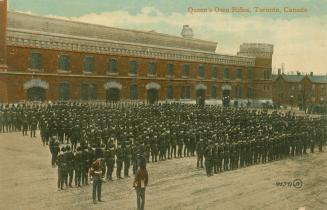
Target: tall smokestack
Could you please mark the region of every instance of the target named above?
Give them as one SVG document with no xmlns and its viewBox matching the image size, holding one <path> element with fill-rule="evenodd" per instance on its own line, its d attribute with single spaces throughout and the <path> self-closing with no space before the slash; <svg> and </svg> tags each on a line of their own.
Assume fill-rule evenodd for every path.
<svg viewBox="0 0 327 210">
<path fill-rule="evenodd" d="M 4 72 L 7 71 L 7 47 L 6 43 L 7 33 L 7 0 L 0 0 L 0 72 Z"/>
</svg>

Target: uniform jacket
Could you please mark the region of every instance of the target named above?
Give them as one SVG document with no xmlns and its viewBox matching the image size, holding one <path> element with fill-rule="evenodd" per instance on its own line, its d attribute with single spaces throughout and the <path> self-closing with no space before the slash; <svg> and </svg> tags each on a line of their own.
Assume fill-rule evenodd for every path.
<svg viewBox="0 0 327 210">
<path fill-rule="evenodd" d="M 138 170 L 135 176 L 134 183 L 134 187 L 140 188 L 141 187 L 141 183 L 143 179 L 144 184 L 144 188 L 147 186 L 148 182 L 148 173 L 146 169 L 144 167 L 142 170 L 142 168 Z"/>
</svg>

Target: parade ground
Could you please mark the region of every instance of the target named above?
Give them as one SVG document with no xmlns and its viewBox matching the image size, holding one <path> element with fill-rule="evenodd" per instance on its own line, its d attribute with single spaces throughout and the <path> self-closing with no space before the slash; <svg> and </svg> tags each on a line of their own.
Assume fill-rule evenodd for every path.
<svg viewBox="0 0 327 210">
<path fill-rule="evenodd" d="M 325 152 L 321 153 L 317 152 L 300 157 L 291 158 L 266 164 L 252 166 L 207 177 L 203 169 L 196 169 L 196 158 L 193 157 L 163 161 L 158 163 L 148 164 L 149 178 L 149 185 L 146 191 L 146 200 L 145 209 L 154 210 L 202 210 L 206 209 L 215 210 L 292 210 L 296 209 L 315 210 L 327 210 L 327 148 L 324 148 Z M 50 154 L 48 146 L 43 146 L 39 138 L 23 137 L 21 133 L 0 133 L 0 209 L 7 210 L 69 209 L 73 210 L 82 209 L 136 210 L 136 194 L 132 187 L 133 177 L 126 178 L 105 183 L 102 187 L 102 197 L 105 202 L 93 204 L 91 194 L 91 185 L 80 188 L 73 187 L 61 191 L 57 190 L 57 168 L 52 168 L 50 162 Z"/>
</svg>

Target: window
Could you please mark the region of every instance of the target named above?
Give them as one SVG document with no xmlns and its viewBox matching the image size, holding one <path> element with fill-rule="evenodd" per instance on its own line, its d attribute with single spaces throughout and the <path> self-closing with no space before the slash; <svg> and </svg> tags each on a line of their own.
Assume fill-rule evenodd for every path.
<svg viewBox="0 0 327 210">
<path fill-rule="evenodd" d="M 167 66 L 167 72 L 166 72 L 168 76 L 173 76 L 174 73 L 173 72 L 174 65 L 172 63 L 168 63 Z"/>
<path fill-rule="evenodd" d="M 238 86 L 237 91 L 238 89 L 237 96 L 238 98 L 242 98 L 242 87 L 240 86 Z"/>
<path fill-rule="evenodd" d="M 311 84 L 313 85 L 310 87 L 312 87 L 312 91 L 316 90 L 315 89 L 315 84 Z"/>
<path fill-rule="evenodd" d="M 148 74 L 151 75 L 156 75 L 156 63 L 154 62 L 150 62 L 148 65 Z"/>
<path fill-rule="evenodd" d="M 184 64 L 183 67 L 183 76 L 185 77 L 189 77 L 190 65 L 188 64 Z"/>
<path fill-rule="evenodd" d="M 94 83 L 90 85 L 90 92 L 89 90 L 90 94 L 90 99 L 92 100 L 96 100 L 97 98 L 97 87 L 95 83 Z"/>
<path fill-rule="evenodd" d="M 203 64 L 200 64 L 198 67 L 198 76 L 202 78 L 204 78 L 205 74 L 205 69 Z"/>
<path fill-rule="evenodd" d="M 248 86 L 247 97 L 249 98 L 253 98 L 253 88 L 249 87 Z"/>
<path fill-rule="evenodd" d="M 67 55 L 60 55 L 59 60 L 59 70 L 63 70 L 68 71 L 70 68 L 70 57 Z"/>
<path fill-rule="evenodd" d="M 173 99 L 173 86 L 172 85 L 169 85 L 167 86 L 166 99 Z"/>
<path fill-rule="evenodd" d="M 70 98 L 69 84 L 66 82 L 61 82 L 59 85 L 59 100 L 69 100 Z"/>
<path fill-rule="evenodd" d="M 252 80 L 253 78 L 253 70 L 252 69 L 248 69 L 247 73 L 249 74 L 247 74 L 248 80 Z"/>
<path fill-rule="evenodd" d="M 217 98 L 217 86 L 216 85 L 212 85 L 211 90 L 211 97 L 213 98 Z"/>
<path fill-rule="evenodd" d="M 242 77 L 242 70 L 240 69 L 236 69 L 236 73 L 237 79 L 241 79 Z"/>
<path fill-rule="evenodd" d="M 216 66 L 212 66 L 212 73 L 211 77 L 214 79 L 217 79 L 218 77 L 218 67 Z"/>
<path fill-rule="evenodd" d="M 118 64 L 116 59 L 109 59 L 108 64 L 108 69 L 107 69 L 109 73 L 117 73 L 118 69 L 118 67 L 117 69 Z"/>
<path fill-rule="evenodd" d="M 230 69 L 226 68 L 224 70 L 224 78 L 226 79 L 230 79 L 230 75 L 229 70 Z"/>
<path fill-rule="evenodd" d="M 181 99 L 190 99 L 191 97 L 191 87 L 189 86 L 182 86 L 181 89 Z"/>
<path fill-rule="evenodd" d="M 299 90 L 302 90 L 302 84 L 299 84 L 298 86 Z"/>
<path fill-rule="evenodd" d="M 42 55 L 40 53 L 32 52 L 30 56 L 30 61 L 29 68 L 32 69 L 36 69 L 41 70 L 43 68 L 43 64 Z"/>
<path fill-rule="evenodd" d="M 86 56 L 84 59 L 84 71 L 87 72 L 93 72 L 94 68 L 94 57 L 90 56 Z"/>
<path fill-rule="evenodd" d="M 129 64 L 130 68 L 129 73 L 134 75 L 138 74 L 137 73 L 138 64 L 137 61 L 130 61 Z"/>
<path fill-rule="evenodd" d="M 135 100 L 139 99 L 138 98 L 138 88 L 136 84 L 134 84 L 130 86 L 130 99 Z"/>
<path fill-rule="evenodd" d="M 85 83 L 82 84 L 81 93 L 81 99 L 84 100 L 88 100 L 89 96 L 89 85 Z"/>
</svg>

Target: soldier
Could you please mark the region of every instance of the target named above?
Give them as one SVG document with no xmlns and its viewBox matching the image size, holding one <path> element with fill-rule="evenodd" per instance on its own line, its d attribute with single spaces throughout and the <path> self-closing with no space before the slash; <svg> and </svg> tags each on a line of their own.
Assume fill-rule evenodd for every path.
<svg viewBox="0 0 327 210">
<path fill-rule="evenodd" d="M 218 172 L 218 166 L 219 158 L 218 147 L 218 143 L 217 143 L 213 146 L 212 153 L 212 158 L 213 170 L 216 175 Z"/>
<path fill-rule="evenodd" d="M 212 143 L 210 139 L 209 142 L 209 143 L 205 149 L 204 154 L 205 160 L 205 164 L 206 172 L 207 176 L 211 176 L 213 175 L 212 172 L 212 164 L 213 158 L 212 160 L 213 156 L 212 149 Z"/>
<path fill-rule="evenodd" d="M 76 187 L 80 187 L 81 186 L 81 182 L 83 167 L 83 160 L 82 156 L 81 147 L 80 148 L 78 145 L 77 150 L 74 156 L 75 157 L 74 160 L 75 179 L 74 182 L 75 180 L 75 185 Z"/>
<path fill-rule="evenodd" d="M 131 153 L 131 149 L 129 143 L 124 149 L 124 161 L 123 159 L 124 163 L 124 177 L 129 177 L 129 171 L 131 159 L 132 154 Z"/>
<path fill-rule="evenodd" d="M 180 158 L 182 157 L 182 153 L 183 145 L 184 138 L 183 138 L 184 136 L 183 131 L 182 131 L 177 140 L 177 157 Z"/>
<path fill-rule="evenodd" d="M 30 135 L 31 139 L 32 137 L 36 137 L 37 122 L 37 120 L 35 116 L 32 116 L 30 124 Z"/>
<path fill-rule="evenodd" d="M 106 166 L 107 169 L 106 174 L 106 179 L 112 181 L 112 174 L 114 169 L 115 161 L 115 152 L 113 144 L 111 147 L 109 145 L 104 152 L 104 159 Z"/>
<path fill-rule="evenodd" d="M 68 183 L 69 187 L 72 187 L 73 176 L 74 172 L 74 155 L 71 150 L 70 146 L 67 146 L 66 148 L 66 152 L 64 154 L 64 161 L 66 162 L 67 166 L 67 175 L 65 183 L 67 183 L 67 178 L 69 182 Z"/>
<path fill-rule="evenodd" d="M 157 137 L 155 136 L 152 143 L 151 147 L 151 151 L 152 163 L 155 162 L 157 162 L 158 150 L 157 141 Z"/>
<path fill-rule="evenodd" d="M 52 168 L 53 167 L 55 167 L 55 165 L 57 158 L 58 154 L 60 151 L 59 142 L 55 140 L 55 139 L 54 135 L 53 138 L 52 136 L 49 144 L 49 148 L 52 156 L 51 161 Z"/>
<path fill-rule="evenodd" d="M 203 139 L 199 139 L 201 140 L 197 143 L 196 149 L 197 157 L 197 168 L 199 168 L 199 165 L 202 169 L 203 167 L 203 162 L 204 146 Z"/>
<path fill-rule="evenodd" d="M 176 152 L 177 140 L 176 133 L 174 132 L 170 139 L 171 143 L 170 141 L 171 149 L 171 155 L 170 157 L 172 158 L 174 154 L 174 158 L 178 157 L 176 156 Z"/>
<path fill-rule="evenodd" d="M 61 150 L 60 154 L 58 156 L 56 164 L 58 165 L 58 188 L 59 190 L 63 190 L 63 187 L 65 182 L 66 176 L 65 178 L 66 174 L 66 164 L 64 160 L 64 156 L 63 153 L 65 152 L 65 148 L 63 147 Z"/>
<path fill-rule="evenodd" d="M 124 157 L 123 150 L 121 146 L 122 145 L 118 145 L 117 147 L 116 154 L 116 167 L 117 165 L 116 171 L 116 175 L 117 179 L 122 179 L 121 175 L 121 171 L 123 163 Z"/>
<path fill-rule="evenodd" d="M 88 185 L 88 175 L 89 165 L 88 152 L 86 147 L 85 146 L 83 150 L 83 146 L 81 149 L 82 149 L 81 155 L 82 161 L 82 185 Z"/>
</svg>

